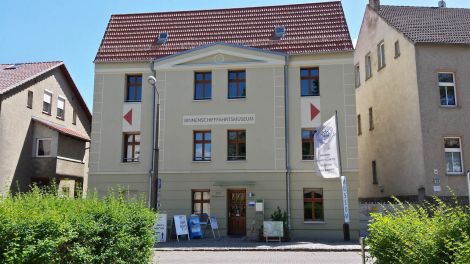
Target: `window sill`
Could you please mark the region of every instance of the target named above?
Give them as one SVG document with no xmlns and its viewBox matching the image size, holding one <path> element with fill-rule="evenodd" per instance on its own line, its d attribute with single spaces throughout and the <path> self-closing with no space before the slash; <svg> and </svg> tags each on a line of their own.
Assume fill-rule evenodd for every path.
<svg viewBox="0 0 470 264">
<path fill-rule="evenodd" d="M 55 157 L 50 155 L 46 156 L 43 156 L 45 155 L 41 156 L 36 155 L 32 157 L 35 158 L 40 158 L 38 159 L 45 158 L 52 158 Z"/>
<path fill-rule="evenodd" d="M 128 162 L 122 162 L 121 160 L 120 164 L 130 165 L 133 164 L 139 164 L 142 162 L 138 161 Z"/>
<path fill-rule="evenodd" d="M 193 99 L 193 102 L 201 102 L 210 101 L 213 99 L 211 98 L 206 98 L 204 99 Z"/>
<path fill-rule="evenodd" d="M 440 105 L 440 108 L 447 109 L 457 109 L 458 107 L 458 105 Z"/>
<path fill-rule="evenodd" d="M 241 97 L 237 98 L 227 98 L 228 101 L 244 101 L 248 98 L 244 97 Z"/>
<path fill-rule="evenodd" d="M 464 176 L 467 175 L 463 172 L 455 172 L 457 173 L 446 172 L 446 176 L 451 176 L 449 177 L 456 176 Z"/>
<path fill-rule="evenodd" d="M 394 59 L 398 59 L 399 58 L 401 54 L 399 54 L 395 56 Z"/>
<path fill-rule="evenodd" d="M 365 80 L 366 81 L 370 80 L 373 76 L 372 74 L 370 77 L 366 77 Z"/>
<path fill-rule="evenodd" d="M 42 111 L 42 113 L 46 115 L 51 116 L 51 113 L 49 112 Z"/>
<path fill-rule="evenodd" d="M 302 95 L 301 93 L 301 97 L 320 97 L 319 93 L 318 95 Z"/>
<path fill-rule="evenodd" d="M 237 160 L 226 160 L 226 162 L 233 163 L 241 162 L 242 163 L 248 161 L 245 159 L 241 159 Z"/>
<path fill-rule="evenodd" d="M 143 101 L 125 101 L 125 103 L 140 103 Z"/>
<path fill-rule="evenodd" d="M 204 160 L 200 161 L 192 160 L 192 163 L 210 163 L 213 161 L 211 160 Z"/>
<path fill-rule="evenodd" d="M 32 106 L 27 106 L 29 105 L 25 106 L 30 109 L 32 109 Z"/>
<path fill-rule="evenodd" d="M 305 162 L 313 162 L 316 160 L 312 159 L 303 159 L 300 161 Z"/>
<path fill-rule="evenodd" d="M 304 221 L 304 224 L 326 224 L 326 222 L 324 221 Z"/>
<path fill-rule="evenodd" d="M 59 117 L 55 117 L 58 119 L 64 121 L 65 119 L 66 118 Z"/>
<path fill-rule="evenodd" d="M 383 67 L 379 67 L 377 71 L 379 72 L 385 68 L 387 66 L 385 65 L 381 66 Z"/>
</svg>

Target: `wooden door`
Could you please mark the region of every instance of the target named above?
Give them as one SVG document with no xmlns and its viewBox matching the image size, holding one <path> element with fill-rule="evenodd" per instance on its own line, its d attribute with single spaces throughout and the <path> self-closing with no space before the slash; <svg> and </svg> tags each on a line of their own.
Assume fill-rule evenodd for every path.
<svg viewBox="0 0 470 264">
<path fill-rule="evenodd" d="M 246 235 L 246 190 L 228 190 L 228 235 L 235 236 L 242 236 Z"/>
</svg>

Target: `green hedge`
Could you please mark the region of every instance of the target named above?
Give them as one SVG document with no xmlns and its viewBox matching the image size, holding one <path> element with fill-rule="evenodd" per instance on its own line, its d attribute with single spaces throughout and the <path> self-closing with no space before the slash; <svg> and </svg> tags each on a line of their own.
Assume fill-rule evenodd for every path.
<svg viewBox="0 0 470 264">
<path fill-rule="evenodd" d="M 456 202 L 449 205 L 436 198 L 433 202 L 420 205 L 414 205 L 399 203 L 383 213 L 372 213 L 372 221 L 369 225 L 369 235 L 365 243 L 370 247 L 369 252 L 375 263 L 402 263 L 410 264 L 417 263 L 428 264 L 443 263 L 470 263 L 470 223 L 469 208 L 460 206 Z"/>
<path fill-rule="evenodd" d="M 151 249 L 154 245 L 154 238 L 152 229 L 156 215 L 142 203 L 137 200 L 127 201 L 121 196 L 116 197 L 113 195 L 100 199 L 95 195 L 85 199 L 77 199 L 61 198 L 56 194 L 34 188 L 32 192 L 8 197 L 0 200 L 0 263 L 49 263 L 146 263 L 150 260 L 152 253 Z"/>
</svg>

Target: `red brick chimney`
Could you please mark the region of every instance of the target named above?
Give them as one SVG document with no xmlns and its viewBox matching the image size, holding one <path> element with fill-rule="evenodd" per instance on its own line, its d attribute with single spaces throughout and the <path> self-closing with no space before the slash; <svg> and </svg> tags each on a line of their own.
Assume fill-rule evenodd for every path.
<svg viewBox="0 0 470 264">
<path fill-rule="evenodd" d="M 369 0 L 369 6 L 373 9 L 377 11 L 378 10 L 380 10 L 380 0 Z"/>
</svg>

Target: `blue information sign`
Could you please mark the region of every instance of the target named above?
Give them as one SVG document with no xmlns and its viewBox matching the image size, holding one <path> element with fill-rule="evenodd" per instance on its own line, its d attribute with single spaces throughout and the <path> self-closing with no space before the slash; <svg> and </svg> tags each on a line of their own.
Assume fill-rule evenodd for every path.
<svg viewBox="0 0 470 264">
<path fill-rule="evenodd" d="M 198 215 L 193 215 L 189 217 L 188 223 L 190 234 L 191 239 L 192 239 L 196 237 L 201 238 L 203 238 L 203 236 L 201 228 L 200 219 Z"/>
</svg>

